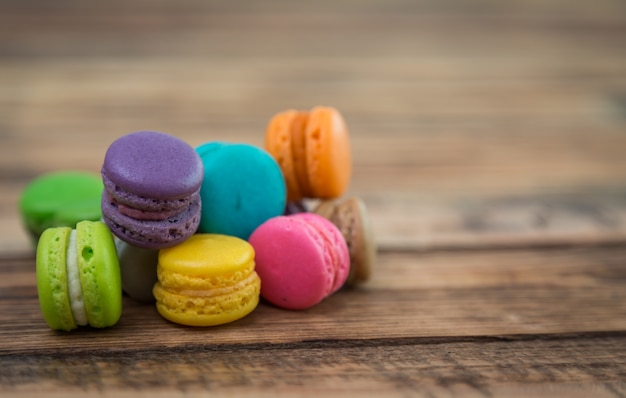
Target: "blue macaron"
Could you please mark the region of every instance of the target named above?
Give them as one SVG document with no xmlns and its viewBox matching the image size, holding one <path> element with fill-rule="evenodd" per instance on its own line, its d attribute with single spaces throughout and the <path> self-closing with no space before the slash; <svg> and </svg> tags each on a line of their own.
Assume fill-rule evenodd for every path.
<svg viewBox="0 0 626 398">
<path fill-rule="evenodd" d="M 235 236 L 246 240 L 257 227 L 267 220 L 283 213 L 286 205 L 286 184 L 280 168 L 274 159 L 264 150 L 248 144 L 217 142 L 211 142 L 198 146 L 196 150 L 202 160 L 204 167 L 204 177 L 200 190 L 201 200 L 203 204 L 198 232 L 213 233 Z"/>
</svg>

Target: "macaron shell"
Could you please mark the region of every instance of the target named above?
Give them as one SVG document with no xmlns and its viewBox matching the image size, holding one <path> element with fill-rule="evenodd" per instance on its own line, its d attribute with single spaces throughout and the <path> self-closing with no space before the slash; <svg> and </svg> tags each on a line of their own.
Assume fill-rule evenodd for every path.
<svg viewBox="0 0 626 398">
<path fill-rule="evenodd" d="M 98 175 L 79 171 L 60 171 L 39 176 L 28 185 L 21 194 L 19 202 L 19 208 L 24 224 L 32 235 L 35 243 L 40 234 L 46 229 L 52 227 L 69 227 L 74 228 L 77 222 L 83 220 L 99 220 L 101 216 L 100 199 L 103 189 L 102 181 Z"/>
<path fill-rule="evenodd" d="M 59 227 L 45 230 L 38 241 L 36 263 L 36 273 L 38 296 L 41 310 L 45 321 L 51 329 L 69 331 L 78 327 L 74 321 L 69 300 L 67 271 L 66 270 L 66 261 L 67 245 L 72 228 L 66 227 Z"/>
<path fill-rule="evenodd" d="M 192 147 L 176 137 L 164 133 L 152 131 L 140 131 L 125 135 L 115 140 L 109 147 L 105 155 L 102 171 L 120 190 L 132 192 L 137 195 L 155 199 L 173 199 L 184 198 L 198 190 L 203 178 L 203 170 L 201 161 Z"/>
<path fill-rule="evenodd" d="M 274 158 L 282 170 L 286 184 L 288 200 L 296 200 L 302 197 L 300 186 L 296 172 L 296 167 L 292 150 L 296 146 L 292 144 L 292 135 L 291 131 L 294 120 L 298 116 L 298 111 L 294 110 L 289 110 L 277 114 L 271 119 L 268 125 L 265 138 L 265 147 Z"/>
<path fill-rule="evenodd" d="M 200 192 L 203 205 L 198 233 L 223 234 L 245 239 L 261 224 L 268 219 L 283 213 L 286 202 L 286 189 L 285 180 L 278 164 L 265 150 L 246 144 L 235 144 L 219 142 L 210 142 L 196 148 L 204 163 L 205 175 Z"/>
<path fill-rule="evenodd" d="M 254 249 L 248 242 L 235 237 L 217 234 L 196 234 L 179 246 L 161 250 L 159 254 L 158 261 L 160 271 L 214 281 L 212 287 L 220 287 L 231 284 L 234 280 L 254 266 Z M 189 287 L 185 281 L 182 286 L 174 285 L 181 282 L 172 280 L 173 287 Z"/>
<path fill-rule="evenodd" d="M 74 228 L 79 221 L 97 221 L 101 219 L 102 215 L 100 203 L 101 193 L 96 196 L 79 201 L 74 202 L 67 207 L 58 209 L 53 219 L 54 226 L 66 226 Z"/>
<path fill-rule="evenodd" d="M 114 325 L 120 318 L 122 310 L 122 295 L 120 269 L 112 234 L 105 224 L 101 222 L 82 221 L 77 224 L 76 231 L 76 239 L 80 277 L 88 322 L 91 327 L 101 328 Z"/>
<path fill-rule="evenodd" d="M 154 303 L 154 297 L 152 291 L 154 285 L 157 281 L 157 268 L 159 251 L 154 249 L 147 249 L 134 246 L 119 239 L 114 239 L 116 245 L 120 267 L 122 285 L 122 289 L 130 298 L 143 303 Z"/>
<path fill-rule="evenodd" d="M 315 107 L 310 112 L 306 128 L 307 171 L 310 187 L 314 197 L 325 199 L 340 197 L 347 189 L 350 181 L 352 169 L 351 149 L 348 132 L 344 119 L 338 111 L 329 107 Z"/>
</svg>

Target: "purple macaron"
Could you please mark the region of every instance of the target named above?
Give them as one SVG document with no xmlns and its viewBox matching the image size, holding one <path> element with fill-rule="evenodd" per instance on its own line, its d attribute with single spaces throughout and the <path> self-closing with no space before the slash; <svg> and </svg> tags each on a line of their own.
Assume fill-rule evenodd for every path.
<svg viewBox="0 0 626 398">
<path fill-rule="evenodd" d="M 144 248 L 158 249 L 172 246 L 183 241 L 196 232 L 200 221 L 201 201 L 199 192 L 204 176 L 203 164 L 196 151 L 184 141 L 164 133 L 148 131 L 141 131 L 122 136 L 111 144 L 106 153 L 101 172 L 105 189 L 102 198 L 102 214 L 105 222 L 116 236 L 129 244 Z"/>
</svg>

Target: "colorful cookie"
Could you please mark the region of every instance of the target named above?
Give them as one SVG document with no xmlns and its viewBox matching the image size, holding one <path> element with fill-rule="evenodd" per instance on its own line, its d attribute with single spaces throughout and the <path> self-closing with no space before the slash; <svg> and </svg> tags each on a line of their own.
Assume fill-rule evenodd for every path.
<svg viewBox="0 0 626 398">
<path fill-rule="evenodd" d="M 353 198 L 342 199 L 334 201 L 326 201 L 322 202 L 315 208 L 314 212 L 330 220 L 341 232 L 348 246 L 350 258 L 350 270 L 346 284 L 352 286 L 365 282 L 370 278 L 376 257 L 376 243 L 374 238 L 369 216 L 364 202 L 358 198 L 352 197 Z"/>
<path fill-rule="evenodd" d="M 257 271 L 262 281 L 261 296 L 278 307 L 297 310 L 312 307 L 342 287 L 348 275 L 349 269 L 349 256 L 346 242 L 337 227 L 321 216 L 311 213 L 301 213 L 288 216 L 280 216 L 270 219 L 254 231 L 249 241 L 254 248 L 256 255 Z"/>
<path fill-rule="evenodd" d="M 344 119 L 336 109 L 328 107 L 315 107 L 310 112 L 291 110 L 279 113 L 271 119 L 266 130 L 265 143 L 265 148 L 276 160 L 282 169 L 286 182 L 289 201 L 296 201 L 302 198 L 313 198 L 330 199 L 339 197 L 346 191 L 350 181 L 352 168 L 351 151 L 348 131 Z"/>
<path fill-rule="evenodd" d="M 107 150 L 101 172 L 105 190 L 102 196 L 102 212 L 104 220 L 117 237 L 135 246 L 152 249 L 157 249 L 175 245 L 183 241 L 196 232 L 200 219 L 201 201 L 199 192 L 203 177 L 203 169 L 202 162 L 193 148 L 178 138 L 159 132 L 144 131 L 126 135 L 114 141 Z"/>
<path fill-rule="evenodd" d="M 154 303 L 154 298 L 152 292 L 153 287 L 157 280 L 158 250 L 142 248 L 131 245 L 116 237 L 115 242 L 120 266 L 122 287 L 123 291 L 131 298 L 139 302 L 146 303 Z"/>
<path fill-rule="evenodd" d="M 43 230 L 53 227 L 66 227 L 75 228 L 77 222 L 84 220 L 96 221 L 101 219 L 101 209 L 100 204 L 103 188 L 102 180 L 98 175 L 77 171 L 62 171 L 42 175 L 31 182 L 23 191 L 19 200 L 19 209 L 24 225 L 29 232 L 35 245 Z"/>
<path fill-rule="evenodd" d="M 51 329 L 69 331 L 78 327 L 88 325 L 98 328 L 102 328 L 114 325 L 120 319 L 122 307 L 122 292 L 119 266 L 112 234 L 103 222 L 82 221 L 77 224 L 74 230 L 68 227 L 51 228 L 44 231 L 38 243 L 36 262 L 36 272 L 38 295 L 43 317 Z"/>
<path fill-rule="evenodd" d="M 245 239 L 261 224 L 269 218 L 282 214 L 286 201 L 286 191 L 284 179 L 276 162 L 266 151 L 251 145 L 214 142 L 199 146 L 196 150 L 204 163 L 205 175 L 200 192 L 203 205 L 198 232 L 229 235 Z"/>
<path fill-rule="evenodd" d="M 252 246 L 242 239 L 230 236 L 213 234 L 196 234 L 181 244 L 160 251 L 157 270 L 158 280 L 153 289 L 158 312 L 167 320 L 184 325 L 195 326 L 213 326 L 235 321 L 247 315 L 255 309 L 259 301 L 260 281 L 255 269 L 255 254 Z"/>
</svg>

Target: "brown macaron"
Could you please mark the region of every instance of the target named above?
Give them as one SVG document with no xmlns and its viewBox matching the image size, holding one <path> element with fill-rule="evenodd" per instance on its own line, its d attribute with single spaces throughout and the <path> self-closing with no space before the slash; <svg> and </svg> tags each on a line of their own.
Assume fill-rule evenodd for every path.
<svg viewBox="0 0 626 398">
<path fill-rule="evenodd" d="M 350 259 L 350 269 L 346 284 L 349 286 L 354 286 L 367 281 L 371 275 L 376 256 L 376 245 L 366 206 L 361 199 L 354 197 L 350 198 L 320 202 L 313 212 L 324 217 L 332 222 L 341 232 L 348 246 Z"/>
</svg>

